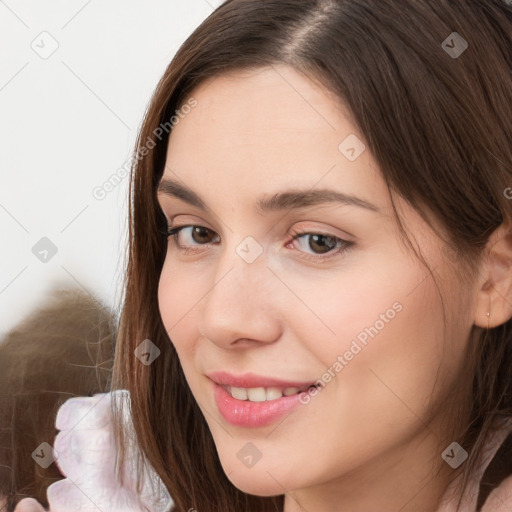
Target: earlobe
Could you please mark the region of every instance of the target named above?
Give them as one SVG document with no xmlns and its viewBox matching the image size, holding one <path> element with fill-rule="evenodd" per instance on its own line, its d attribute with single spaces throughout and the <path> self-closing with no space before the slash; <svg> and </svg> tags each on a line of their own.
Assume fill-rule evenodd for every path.
<svg viewBox="0 0 512 512">
<path fill-rule="evenodd" d="M 512 224 L 507 220 L 491 234 L 484 250 L 484 258 L 480 272 L 481 277 L 474 323 L 478 326 L 484 328 L 492 328 L 503 324 L 512 317 Z"/>
</svg>

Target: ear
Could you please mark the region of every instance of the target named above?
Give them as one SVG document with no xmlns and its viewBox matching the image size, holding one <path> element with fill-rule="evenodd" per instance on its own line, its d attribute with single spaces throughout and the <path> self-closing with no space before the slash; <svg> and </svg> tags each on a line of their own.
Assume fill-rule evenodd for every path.
<svg viewBox="0 0 512 512">
<path fill-rule="evenodd" d="M 508 219 L 491 234 L 484 250 L 484 257 L 480 269 L 480 278 L 474 324 L 485 329 L 496 327 L 508 321 L 512 316 L 512 223 Z M 490 315 L 486 316 L 488 311 Z"/>
</svg>

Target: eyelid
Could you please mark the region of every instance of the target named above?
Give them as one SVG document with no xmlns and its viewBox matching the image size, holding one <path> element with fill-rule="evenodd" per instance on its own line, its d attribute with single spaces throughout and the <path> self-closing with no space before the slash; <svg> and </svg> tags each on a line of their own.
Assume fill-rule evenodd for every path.
<svg viewBox="0 0 512 512">
<path fill-rule="evenodd" d="M 326 227 L 304 226 L 303 222 L 321 222 L 319 221 L 305 221 L 301 222 L 293 223 L 293 228 L 287 230 L 287 232 L 294 233 L 298 232 L 301 234 L 320 234 L 341 239 L 347 242 L 355 243 L 356 237 L 347 231 L 331 226 Z M 216 229 L 212 228 L 209 223 L 200 218 L 198 222 L 198 216 L 189 216 L 181 214 L 178 214 L 170 216 L 165 215 L 167 222 L 167 229 L 172 229 L 178 227 L 184 227 L 193 226 L 204 227 L 214 232 L 220 236 Z M 179 216 L 185 218 L 175 225 L 174 219 Z M 330 229 L 336 231 L 338 234 L 333 233 Z M 193 217 L 192 221 L 189 217 Z M 300 225 L 296 228 L 296 224 Z"/>
<path fill-rule="evenodd" d="M 175 227 L 174 225 L 176 217 L 180 217 L 180 226 L 185 225 L 200 225 L 208 228 L 214 230 L 210 225 L 210 223 L 201 217 L 197 215 L 186 214 L 182 214 L 178 213 L 179 214 L 168 215 L 162 208 L 162 211 L 168 223 L 169 228 Z"/>
<path fill-rule="evenodd" d="M 327 236 L 334 236 L 349 241 L 356 241 L 357 237 L 348 231 L 340 229 L 325 222 L 325 215 L 324 215 L 316 220 L 294 222 L 293 225 L 297 224 L 301 224 L 300 230 L 308 229 L 309 230 L 315 230 L 314 233 L 317 234 L 323 233 Z M 210 223 L 198 215 L 184 214 L 185 213 L 169 215 L 161 208 L 164 215 L 168 223 L 169 229 L 176 227 L 174 222 L 176 217 L 180 217 L 180 221 L 179 226 L 186 225 L 200 225 L 218 233 L 215 228 L 211 227 Z M 302 222 L 327 224 L 327 227 L 317 228 L 319 227 L 308 226 L 304 228 L 302 226 Z M 329 233 L 325 233 L 326 230 L 334 230 L 340 234 Z M 277 226 L 275 223 L 269 231 L 271 231 Z"/>
<path fill-rule="evenodd" d="M 334 220 L 338 214 L 340 221 L 346 219 L 353 223 L 354 216 L 350 210 L 342 210 L 346 213 L 339 214 L 339 210 L 334 205 L 323 205 L 307 212 L 291 212 L 285 217 L 289 219 L 297 218 L 298 223 L 300 218 L 306 216 L 318 217 L 308 222 L 318 222 L 326 225 L 326 217 Z M 157 203 L 170 225 L 173 224 L 176 217 L 184 217 L 186 222 L 193 224 L 199 222 L 204 226 L 215 231 L 211 224 L 201 216 L 201 211 L 192 206 L 187 207 L 200 213 L 198 214 L 176 213 L 169 216 L 165 211 L 165 209 L 176 211 L 177 208 L 174 203 L 175 199 L 169 198 L 170 197 L 162 194 L 161 199 L 158 195 Z M 345 230 L 341 230 L 341 234 L 336 236 L 344 237 L 347 236 L 353 240 L 357 240 L 357 236 Z M 275 223 L 275 218 L 270 214 L 267 221 L 273 225 L 272 229 L 282 222 Z M 340 233 L 340 229 L 328 223 L 327 229 L 334 229 Z M 168 205 L 164 207 L 167 201 L 171 201 L 171 206 Z M 262 215 L 265 219 L 266 214 Z M 191 216 L 191 220 L 187 219 Z"/>
</svg>

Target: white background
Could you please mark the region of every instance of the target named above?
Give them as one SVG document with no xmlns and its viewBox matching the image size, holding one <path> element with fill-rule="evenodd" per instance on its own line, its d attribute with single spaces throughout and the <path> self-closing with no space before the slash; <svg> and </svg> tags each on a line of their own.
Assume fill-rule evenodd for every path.
<svg viewBox="0 0 512 512">
<path fill-rule="evenodd" d="M 102 200 L 94 198 L 92 191 L 106 182 L 128 160 L 145 109 L 155 86 L 178 48 L 197 26 L 222 2 L 218 0 L 64 0 L 47 2 L 39 0 L 0 0 L 0 339 L 27 314 L 45 301 L 45 297 L 56 285 L 80 286 L 110 306 L 119 307 L 127 228 L 128 176 Z M 57 253 L 43 263 L 31 250 L 45 236 L 57 247 Z M 56 51 L 49 56 L 45 55 L 58 45 Z"/>
</svg>

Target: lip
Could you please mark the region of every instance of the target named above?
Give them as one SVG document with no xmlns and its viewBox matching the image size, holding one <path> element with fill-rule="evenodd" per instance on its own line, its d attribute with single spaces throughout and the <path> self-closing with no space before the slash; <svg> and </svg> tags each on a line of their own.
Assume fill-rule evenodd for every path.
<svg viewBox="0 0 512 512">
<path fill-rule="evenodd" d="M 246 373 L 238 376 L 222 371 L 217 371 L 207 374 L 208 377 L 217 384 L 229 386 L 247 388 L 266 387 L 264 388 L 273 387 L 285 388 L 288 387 L 296 387 L 300 389 L 306 389 L 315 384 L 314 381 L 287 381 L 270 377 L 262 376 L 252 373 Z"/>
<path fill-rule="evenodd" d="M 233 425 L 248 428 L 264 427 L 276 422 L 304 403 L 300 401 L 301 392 L 290 396 L 284 396 L 274 400 L 259 402 L 252 402 L 248 400 L 240 400 L 233 398 L 223 386 L 229 386 L 250 388 L 259 387 L 296 387 L 300 389 L 308 389 L 313 383 L 294 381 L 285 381 L 278 379 L 258 376 L 250 373 L 238 376 L 231 375 L 225 372 L 214 372 L 207 375 L 211 381 L 212 390 L 219 412 L 226 421 Z"/>
</svg>

